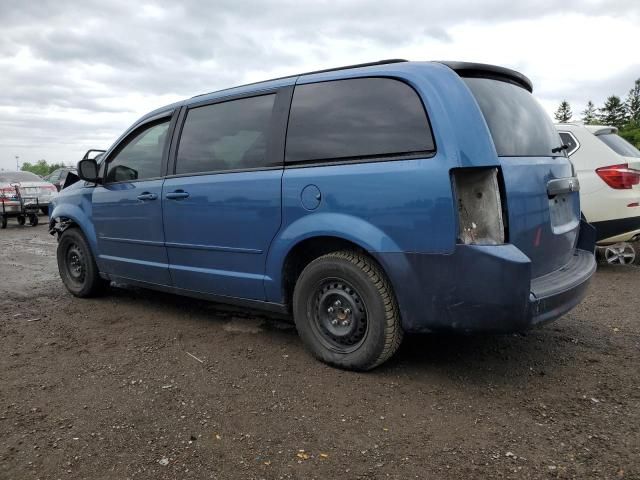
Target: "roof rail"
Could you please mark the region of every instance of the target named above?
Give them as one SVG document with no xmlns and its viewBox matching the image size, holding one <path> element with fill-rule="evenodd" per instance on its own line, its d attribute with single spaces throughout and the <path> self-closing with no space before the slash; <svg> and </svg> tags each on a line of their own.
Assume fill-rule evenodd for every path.
<svg viewBox="0 0 640 480">
<path fill-rule="evenodd" d="M 389 64 L 406 62 L 409 60 L 403 59 L 386 59 L 378 61 L 363 63 L 344 66 L 325 69 L 307 72 L 296 75 L 297 76 L 309 75 L 313 74 L 329 72 L 344 70 L 349 69 Z"/>
<path fill-rule="evenodd" d="M 350 69 L 389 64 L 406 62 L 409 60 L 403 59 L 385 59 L 379 61 L 363 63 L 325 69 L 290 75 L 254 82 L 247 84 L 239 85 L 238 87 L 242 87 L 247 86 L 290 78 L 307 75 Z M 232 87 L 230 88 L 224 89 L 217 91 L 205 93 L 194 96 L 190 98 L 195 98 L 231 89 L 236 87 Z"/>
</svg>

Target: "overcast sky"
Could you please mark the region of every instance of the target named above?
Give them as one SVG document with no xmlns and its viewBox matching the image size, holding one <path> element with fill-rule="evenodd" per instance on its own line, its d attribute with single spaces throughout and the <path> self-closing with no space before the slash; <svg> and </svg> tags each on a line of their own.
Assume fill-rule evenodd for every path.
<svg viewBox="0 0 640 480">
<path fill-rule="evenodd" d="M 303 71 L 388 58 L 465 60 L 496 64 L 517 69 L 533 79 L 535 95 L 550 113 L 561 99 L 569 99 L 576 117 L 590 98 L 599 106 L 610 93 L 625 96 L 640 73 L 640 0 L 599 1 L 589 0 L 483 1 L 319 1 L 187 0 L 160 2 L 121 0 L 0 0 L 0 168 L 15 168 L 17 154 L 20 162 L 41 160 L 76 163 L 87 148 L 107 148 L 137 117 L 157 107 L 193 95 L 250 82 Z"/>
</svg>

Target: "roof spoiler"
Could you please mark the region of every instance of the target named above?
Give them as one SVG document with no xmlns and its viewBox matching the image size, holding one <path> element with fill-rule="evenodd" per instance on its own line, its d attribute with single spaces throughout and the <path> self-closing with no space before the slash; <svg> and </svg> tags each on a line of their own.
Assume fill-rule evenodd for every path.
<svg viewBox="0 0 640 480">
<path fill-rule="evenodd" d="M 463 77 L 489 78 L 514 84 L 523 88 L 532 93 L 533 87 L 531 80 L 524 75 L 514 70 L 493 65 L 467 62 L 445 61 L 439 61 L 435 63 L 440 63 L 447 66 Z"/>
<path fill-rule="evenodd" d="M 592 127 L 588 128 L 594 135 L 599 136 L 597 135 L 612 134 L 617 134 L 619 130 L 617 127 L 607 126 L 590 126 Z"/>
</svg>

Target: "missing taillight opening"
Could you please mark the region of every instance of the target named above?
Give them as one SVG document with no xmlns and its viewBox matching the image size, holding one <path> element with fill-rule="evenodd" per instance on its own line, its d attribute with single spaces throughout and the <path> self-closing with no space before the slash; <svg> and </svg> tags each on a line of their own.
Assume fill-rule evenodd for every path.
<svg viewBox="0 0 640 480">
<path fill-rule="evenodd" d="M 640 184 L 640 170 L 637 170 L 629 168 L 628 164 L 620 164 L 599 168 L 595 170 L 599 177 L 613 189 L 630 189 L 634 186 Z"/>
<path fill-rule="evenodd" d="M 493 245 L 503 244 L 506 238 L 503 214 L 503 208 L 497 168 L 488 168 L 482 169 L 468 168 L 468 169 L 455 169 L 452 174 L 457 204 L 459 223 L 459 241 L 464 244 Z"/>
</svg>

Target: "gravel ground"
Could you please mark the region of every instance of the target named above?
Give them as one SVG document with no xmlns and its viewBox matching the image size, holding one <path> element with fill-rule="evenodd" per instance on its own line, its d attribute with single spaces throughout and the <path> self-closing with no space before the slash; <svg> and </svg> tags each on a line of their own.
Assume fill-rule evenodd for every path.
<svg viewBox="0 0 640 480">
<path fill-rule="evenodd" d="M 394 359 L 367 375 L 336 370 L 310 359 L 291 325 L 268 315 L 143 290 L 114 288 L 107 297 L 81 301 L 67 293 L 57 275 L 54 240 L 44 226 L 19 228 L 12 224 L 0 234 L 0 479 L 88 479 L 413 478 L 463 479 L 468 478 L 640 478 L 640 267 L 603 267 L 597 272 L 586 301 L 558 322 L 524 335 L 471 337 L 409 336 Z"/>
</svg>

